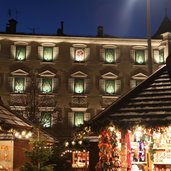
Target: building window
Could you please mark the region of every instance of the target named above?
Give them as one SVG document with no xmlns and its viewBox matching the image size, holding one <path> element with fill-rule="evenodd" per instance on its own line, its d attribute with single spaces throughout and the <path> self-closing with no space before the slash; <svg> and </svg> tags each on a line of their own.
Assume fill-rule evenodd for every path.
<svg viewBox="0 0 171 171">
<path fill-rule="evenodd" d="M 115 94 L 115 80 L 107 80 L 109 79 L 105 80 L 105 93 L 109 95 L 111 95 Z"/>
<path fill-rule="evenodd" d="M 53 60 L 53 47 L 43 47 L 43 61 L 52 62 Z"/>
<path fill-rule="evenodd" d="M 164 64 L 164 49 L 160 49 L 159 52 L 159 64 Z"/>
<path fill-rule="evenodd" d="M 52 78 L 42 78 L 42 93 L 52 93 Z"/>
<path fill-rule="evenodd" d="M 141 65 L 145 64 L 145 51 L 143 50 L 135 50 L 135 64 Z"/>
<path fill-rule="evenodd" d="M 111 64 L 115 63 L 115 49 L 110 48 L 106 48 L 105 51 L 105 63 Z"/>
<path fill-rule="evenodd" d="M 26 46 L 21 45 L 17 45 L 16 48 L 16 60 L 21 61 L 25 60 L 26 58 Z"/>
<path fill-rule="evenodd" d="M 74 54 L 75 58 L 75 62 L 84 62 L 85 60 L 85 49 L 82 49 L 78 48 L 80 49 L 75 49 L 75 56 Z"/>
<path fill-rule="evenodd" d="M 79 126 L 83 124 L 84 124 L 84 112 L 75 112 L 74 115 L 74 124 L 75 126 Z"/>
<path fill-rule="evenodd" d="M 141 83 L 142 83 L 143 80 L 135 80 L 135 85 L 137 86 Z"/>
<path fill-rule="evenodd" d="M 84 79 L 76 78 L 74 80 L 74 93 L 77 94 L 83 94 L 84 92 Z"/>
<path fill-rule="evenodd" d="M 24 92 L 25 84 L 25 78 L 21 77 L 15 77 L 14 80 L 14 92 L 19 93 L 23 93 Z"/>
<path fill-rule="evenodd" d="M 41 123 L 44 128 L 48 128 L 52 126 L 52 117 L 51 112 L 46 111 L 42 111 L 44 112 L 41 112 Z"/>
</svg>

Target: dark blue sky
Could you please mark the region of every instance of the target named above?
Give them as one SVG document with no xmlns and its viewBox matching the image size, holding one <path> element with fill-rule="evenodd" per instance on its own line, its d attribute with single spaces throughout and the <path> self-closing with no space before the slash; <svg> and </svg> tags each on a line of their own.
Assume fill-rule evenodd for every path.
<svg viewBox="0 0 171 171">
<path fill-rule="evenodd" d="M 56 30 L 60 27 L 60 22 L 64 20 L 64 33 L 74 35 L 88 35 L 92 36 L 96 35 L 97 30 L 97 26 L 102 25 L 104 29 L 105 34 L 122 37 L 146 37 L 146 0 L 26 0 L 1 0 L 0 9 L 0 31 L 5 31 L 5 28 L 8 21 L 9 17 L 16 18 L 16 10 L 17 12 L 17 32 L 23 32 L 30 33 L 34 27 L 35 33 L 46 34 L 56 34 Z M 155 33 L 161 22 L 165 14 L 165 7 L 167 6 L 168 15 L 171 20 L 171 0 L 151 0 L 151 17 L 152 33 Z M 9 9 L 11 9 L 10 15 L 9 13 Z"/>
</svg>

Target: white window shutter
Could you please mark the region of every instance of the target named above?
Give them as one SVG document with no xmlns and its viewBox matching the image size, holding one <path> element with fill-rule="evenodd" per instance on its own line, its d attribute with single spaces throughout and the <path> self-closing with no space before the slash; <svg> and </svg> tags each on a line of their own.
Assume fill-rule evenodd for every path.
<svg viewBox="0 0 171 171">
<path fill-rule="evenodd" d="M 59 54 L 59 47 L 53 47 L 53 59 L 56 60 Z"/>
<path fill-rule="evenodd" d="M 70 55 L 72 59 L 73 61 L 74 59 L 74 49 L 75 51 L 74 47 L 70 47 Z"/>
<path fill-rule="evenodd" d="M 16 55 L 16 46 L 15 45 L 11 45 L 11 58 L 15 59 Z"/>
<path fill-rule="evenodd" d="M 38 88 L 39 92 L 43 91 L 42 90 L 42 78 L 36 78 L 35 88 Z"/>
<path fill-rule="evenodd" d="M 115 56 L 116 62 L 117 64 L 120 60 L 120 50 L 121 49 L 117 48 L 115 50 Z"/>
<path fill-rule="evenodd" d="M 27 60 L 31 52 L 31 46 L 26 46 L 26 58 Z"/>
<path fill-rule="evenodd" d="M 40 59 L 43 59 L 43 46 L 38 46 L 38 54 Z"/>
<path fill-rule="evenodd" d="M 100 61 L 105 62 L 105 50 L 106 49 L 102 48 L 100 50 Z"/>
<path fill-rule="evenodd" d="M 105 79 L 100 79 L 99 82 L 99 88 L 100 90 L 104 95 L 105 91 Z"/>
<path fill-rule="evenodd" d="M 121 89 L 121 80 L 115 80 L 115 85 L 116 89 L 115 87 L 116 93 L 120 93 Z"/>
<path fill-rule="evenodd" d="M 133 49 L 129 51 L 131 52 L 130 53 L 131 61 L 135 63 L 135 50 Z"/>
<path fill-rule="evenodd" d="M 85 54 L 86 60 L 89 58 L 90 54 L 90 48 L 85 48 Z"/>
<path fill-rule="evenodd" d="M 57 78 L 52 78 L 52 82 L 53 84 L 52 89 L 53 87 L 53 92 L 57 92 L 58 91 L 59 79 Z"/>
<path fill-rule="evenodd" d="M 9 89 L 11 92 L 14 91 L 14 77 L 8 77 L 8 81 Z"/>
<path fill-rule="evenodd" d="M 90 115 L 91 117 L 90 113 L 84 113 L 84 121 L 86 121 L 90 120 Z"/>
<path fill-rule="evenodd" d="M 145 64 L 147 64 L 149 60 L 148 57 L 148 50 L 144 50 L 145 58 Z"/>
<path fill-rule="evenodd" d="M 87 93 L 89 92 L 90 84 L 89 82 L 91 81 L 89 79 L 85 79 L 84 82 L 85 85 L 84 86 L 85 89 L 84 92 Z"/>
<path fill-rule="evenodd" d="M 68 81 L 68 88 L 70 93 L 74 93 L 74 79 L 72 78 L 71 77 Z"/>
<path fill-rule="evenodd" d="M 74 126 L 74 112 L 68 112 L 68 122 L 70 126 Z"/>
<path fill-rule="evenodd" d="M 136 80 L 130 80 L 130 88 L 132 89 L 136 87 Z"/>
<path fill-rule="evenodd" d="M 154 60 L 155 63 L 159 63 L 159 50 L 157 49 L 156 51 L 156 48 L 153 52 L 153 56 Z"/>
<path fill-rule="evenodd" d="M 26 77 L 25 80 L 26 80 L 25 83 L 26 83 L 25 87 L 25 91 L 29 91 L 31 87 L 32 83 L 31 82 L 31 78 L 30 77 Z"/>
</svg>

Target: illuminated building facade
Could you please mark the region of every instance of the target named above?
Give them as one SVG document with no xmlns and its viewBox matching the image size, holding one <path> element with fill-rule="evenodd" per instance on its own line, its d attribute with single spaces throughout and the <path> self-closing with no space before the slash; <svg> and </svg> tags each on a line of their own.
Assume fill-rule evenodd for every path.
<svg viewBox="0 0 171 171">
<path fill-rule="evenodd" d="M 97 36 L 91 37 L 68 36 L 63 33 L 63 31 L 56 35 L 21 34 L 16 32 L 15 24 L 15 20 L 11 20 L 5 32 L 1 32 L 0 37 L 0 94 L 6 106 L 10 107 L 12 111 L 29 119 L 35 122 L 35 117 L 43 127 L 57 137 L 62 139 L 72 135 L 73 128 L 77 127 L 90 119 L 101 111 L 119 97 L 135 87 L 149 76 L 148 54 L 147 39 L 133 38 L 118 38 L 110 36 L 106 36 L 103 32 L 103 27 L 98 27 L 97 32 Z M 168 30 L 163 31 L 160 27 L 156 36 L 151 40 L 152 50 L 152 70 L 155 71 L 165 63 L 167 57 L 171 50 L 171 28 L 169 24 Z M 163 22 L 171 22 L 166 16 Z"/>
</svg>

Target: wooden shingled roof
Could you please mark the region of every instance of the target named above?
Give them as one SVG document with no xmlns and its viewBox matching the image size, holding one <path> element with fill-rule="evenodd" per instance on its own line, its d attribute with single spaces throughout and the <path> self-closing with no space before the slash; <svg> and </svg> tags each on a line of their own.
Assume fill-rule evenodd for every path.
<svg viewBox="0 0 171 171">
<path fill-rule="evenodd" d="M 1 127 L 3 124 L 3 126 L 5 125 L 12 128 L 17 128 L 28 129 L 32 129 L 32 126 L 26 122 L 22 119 L 18 117 L 9 110 L 2 105 L 0 105 L 0 123 Z"/>
<path fill-rule="evenodd" d="M 97 115 L 92 118 L 90 122 L 93 123 L 109 121 L 114 121 L 118 120 L 122 121 L 139 120 L 159 120 L 157 121 L 164 120 L 171 120 L 171 75 L 169 70 L 168 72 L 168 68 L 171 68 L 166 65 L 165 65 L 153 74 L 134 89 L 129 92 L 125 95 L 120 98 L 109 106 L 104 110 Z"/>
</svg>

